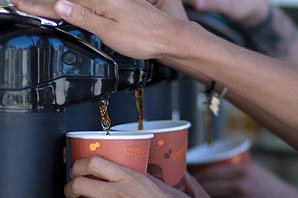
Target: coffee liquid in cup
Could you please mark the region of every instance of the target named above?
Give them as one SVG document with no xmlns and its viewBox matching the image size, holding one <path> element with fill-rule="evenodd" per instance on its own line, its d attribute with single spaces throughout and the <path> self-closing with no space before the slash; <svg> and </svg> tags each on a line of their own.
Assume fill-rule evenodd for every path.
<svg viewBox="0 0 298 198">
<path fill-rule="evenodd" d="M 106 135 L 112 135 L 110 134 L 111 120 L 108 113 L 108 107 L 109 103 L 108 100 L 100 100 L 102 101 L 98 101 L 97 104 L 100 114 L 101 118 L 101 123 L 103 130 L 107 131 L 106 132 Z"/>
<path fill-rule="evenodd" d="M 144 109 L 143 105 L 143 101 L 144 89 L 142 88 L 137 88 L 134 93 L 135 95 L 136 104 L 138 115 L 138 130 L 143 130 L 143 109 Z"/>
</svg>

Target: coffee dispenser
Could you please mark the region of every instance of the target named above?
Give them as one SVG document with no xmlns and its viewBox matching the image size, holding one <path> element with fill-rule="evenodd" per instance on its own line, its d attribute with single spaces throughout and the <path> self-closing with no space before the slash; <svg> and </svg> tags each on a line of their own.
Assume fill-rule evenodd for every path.
<svg viewBox="0 0 298 198">
<path fill-rule="evenodd" d="M 55 22 L 22 13 L 10 7 L 0 7 L 0 14 L 0 128 L 0 153 L 1 157 L 0 170 L 0 197 L 15 198 L 20 197 L 41 198 L 53 198 L 64 197 L 63 188 L 66 181 L 64 157 L 64 146 L 65 120 L 64 107 L 85 101 L 92 101 L 106 99 L 117 90 L 119 78 L 118 66 L 110 56 L 79 38 L 59 28 L 60 24 Z"/>
</svg>

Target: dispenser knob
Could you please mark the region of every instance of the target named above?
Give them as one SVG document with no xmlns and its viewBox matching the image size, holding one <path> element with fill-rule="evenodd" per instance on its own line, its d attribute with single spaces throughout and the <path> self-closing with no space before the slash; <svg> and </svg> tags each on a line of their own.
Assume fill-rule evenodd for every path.
<svg viewBox="0 0 298 198">
<path fill-rule="evenodd" d="M 64 53 L 62 58 L 64 63 L 68 65 L 72 65 L 76 63 L 78 59 L 77 55 L 73 52 L 69 51 Z"/>
</svg>

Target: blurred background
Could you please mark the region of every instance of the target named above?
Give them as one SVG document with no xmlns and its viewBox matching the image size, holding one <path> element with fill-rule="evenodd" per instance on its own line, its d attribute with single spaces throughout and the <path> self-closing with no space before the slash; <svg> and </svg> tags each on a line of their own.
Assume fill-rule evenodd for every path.
<svg viewBox="0 0 298 198">
<path fill-rule="evenodd" d="M 216 122 L 217 128 L 225 129 L 224 131 L 220 130 L 218 132 L 219 136 L 232 135 L 242 133 L 249 137 L 253 138 L 252 156 L 255 160 L 274 172 L 287 181 L 297 186 L 298 184 L 298 156 L 297 151 L 292 148 L 285 143 L 266 129 L 261 127 L 256 123 L 248 116 L 227 102 L 225 102 L 223 108 L 222 115 L 218 118 Z M 293 20 L 298 25 L 298 0 L 271 0 L 274 4 L 282 8 Z"/>
</svg>

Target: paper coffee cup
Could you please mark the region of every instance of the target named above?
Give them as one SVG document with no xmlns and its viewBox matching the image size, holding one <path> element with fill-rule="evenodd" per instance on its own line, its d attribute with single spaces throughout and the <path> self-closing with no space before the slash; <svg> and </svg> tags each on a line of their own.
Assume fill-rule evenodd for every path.
<svg viewBox="0 0 298 198">
<path fill-rule="evenodd" d="M 186 171 L 186 155 L 188 139 L 188 130 L 191 125 L 189 122 L 185 121 L 159 120 L 161 121 L 144 121 L 144 130 L 138 132 L 141 133 L 154 133 L 154 137 L 151 141 L 150 148 L 148 169 L 148 173 L 158 178 L 164 182 L 181 190 L 185 190 L 186 187 L 184 178 Z M 138 123 L 136 122 L 134 123 L 123 124 L 112 127 L 112 130 L 137 131 L 138 129 Z"/>
<path fill-rule="evenodd" d="M 106 135 L 106 132 L 79 131 L 81 132 L 70 132 L 66 134 L 69 154 L 70 158 L 70 163 L 72 166 L 74 162 L 80 159 L 87 158 L 94 156 L 98 156 L 137 171 L 143 174 L 147 174 L 147 169 L 149 153 L 150 143 L 150 139 L 153 138 L 153 134 L 144 134 L 127 132 L 119 133 L 113 133 L 110 135 Z"/>
<path fill-rule="evenodd" d="M 200 145 L 191 149 L 187 153 L 187 162 L 188 170 L 191 174 L 195 174 L 205 169 L 213 166 L 226 165 L 244 165 L 250 163 L 250 155 L 249 150 L 251 146 L 251 140 L 240 137 L 231 137 L 220 140 L 216 141 L 210 145 L 206 143 L 207 144 Z"/>
</svg>

